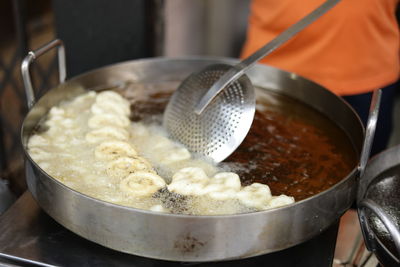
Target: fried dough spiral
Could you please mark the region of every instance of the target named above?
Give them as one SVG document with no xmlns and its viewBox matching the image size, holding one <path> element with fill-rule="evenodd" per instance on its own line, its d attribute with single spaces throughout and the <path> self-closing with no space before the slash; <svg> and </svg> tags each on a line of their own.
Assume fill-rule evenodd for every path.
<svg viewBox="0 0 400 267">
<path fill-rule="evenodd" d="M 156 174 L 148 172 L 142 171 L 137 172 L 133 173 L 128 176 L 121 181 L 120 186 L 120 190 L 126 193 L 131 196 L 138 197 L 144 197 L 149 196 L 153 194 L 165 186 L 165 182 L 163 178 L 162 178 Z"/>
</svg>

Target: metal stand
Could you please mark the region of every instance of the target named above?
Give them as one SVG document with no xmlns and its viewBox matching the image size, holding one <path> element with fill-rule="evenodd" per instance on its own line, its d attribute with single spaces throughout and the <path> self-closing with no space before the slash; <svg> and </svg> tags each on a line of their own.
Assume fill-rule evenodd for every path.
<svg viewBox="0 0 400 267">
<path fill-rule="evenodd" d="M 244 266 L 248 267 L 255 266 L 295 266 L 320 267 L 332 265 L 338 227 L 338 222 L 334 223 L 331 227 L 316 237 L 304 243 L 282 251 L 246 259 L 222 262 L 198 263 L 188 263 L 161 261 L 126 254 L 106 248 L 82 238 L 64 228 L 43 212 L 32 197 L 31 193 L 27 192 L 0 218 L 0 267 L 3 262 L 18 264 L 32 264 L 40 266 L 130 266 L 138 267 L 157 266 L 167 267 L 180 266 L 215 266 L 227 267 Z"/>
</svg>

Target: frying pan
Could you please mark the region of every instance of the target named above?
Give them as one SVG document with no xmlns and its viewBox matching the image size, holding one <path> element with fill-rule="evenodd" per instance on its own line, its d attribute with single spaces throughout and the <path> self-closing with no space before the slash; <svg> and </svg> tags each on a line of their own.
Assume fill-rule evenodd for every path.
<svg viewBox="0 0 400 267">
<path fill-rule="evenodd" d="M 25 165 L 28 188 L 43 210 L 65 227 L 80 236 L 107 247 L 135 255 L 158 259 L 193 262 L 215 261 L 246 258 L 285 249 L 306 241 L 322 232 L 338 219 L 351 205 L 355 199 L 358 175 L 363 166 L 356 166 L 336 184 L 322 192 L 288 206 L 264 211 L 241 214 L 214 216 L 199 216 L 176 214 L 165 214 L 116 205 L 93 198 L 73 190 L 47 174 L 27 153 L 27 141 L 37 125 L 50 108 L 56 105 L 61 101 L 80 94 L 88 90 L 111 87 L 122 86 L 129 81 L 139 85 L 156 85 L 173 82 L 180 82 L 191 73 L 208 65 L 217 63 L 234 64 L 238 60 L 222 58 L 185 58 L 181 59 L 155 58 L 129 61 L 93 70 L 63 82 L 66 73 L 63 59 L 64 49 L 60 40 L 56 40 L 35 51 L 30 52 L 21 66 L 28 98 L 29 111 L 25 118 L 21 131 L 21 139 L 25 153 Z M 360 120 L 354 111 L 340 98 L 319 85 L 297 75 L 264 65 L 256 65 L 247 73 L 254 85 L 263 90 L 290 97 L 316 110 L 328 118 L 344 131 L 356 150 L 360 154 L 364 140 L 364 129 Z M 29 66 L 38 56 L 58 46 L 60 69 L 60 85 L 50 90 L 36 102 L 30 81 Z M 139 86 L 133 94 L 146 100 L 146 90 L 141 91 Z"/>
</svg>

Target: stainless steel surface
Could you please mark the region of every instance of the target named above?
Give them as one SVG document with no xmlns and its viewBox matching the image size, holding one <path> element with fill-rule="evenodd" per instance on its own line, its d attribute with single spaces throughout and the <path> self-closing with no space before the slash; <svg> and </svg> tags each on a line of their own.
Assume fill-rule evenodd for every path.
<svg viewBox="0 0 400 267">
<path fill-rule="evenodd" d="M 332 265 L 334 249 L 338 226 L 337 222 L 315 238 L 290 249 L 257 257 L 235 261 L 195 263 L 170 262 L 150 259 L 127 254 L 106 248 L 78 236 L 57 223 L 40 208 L 30 193 L 26 191 L 18 200 L 4 215 L 0 216 L 0 267 L 5 262 L 20 266 L 37 266 L 90 267 L 94 266 L 117 267 L 129 266 L 136 267 L 160 266 L 165 267 L 179 267 L 190 265 L 194 265 L 198 267 L 254 267 L 263 266 L 267 263 L 272 266 L 290 267 L 294 266 L 303 267 L 315 266 L 322 267 L 328 267 Z M 314 254 L 317 249 L 319 254 Z"/>
<path fill-rule="evenodd" d="M 246 75 L 244 75 L 232 83 L 220 94 L 214 100 L 203 114 L 199 115 L 193 113 L 193 108 L 201 97 L 224 72 L 231 67 L 225 64 L 214 64 L 198 72 L 191 74 L 179 87 L 173 94 L 165 110 L 163 121 L 164 127 L 170 135 L 184 145 L 191 151 L 211 158 L 216 162 L 221 162 L 231 154 L 239 146 L 246 136 L 250 128 L 253 121 L 255 110 L 255 93 L 250 80 Z"/>
<path fill-rule="evenodd" d="M 35 102 L 35 97 L 30 75 L 30 71 L 29 68 L 31 63 L 36 59 L 44 54 L 53 48 L 57 48 L 59 69 L 59 79 L 60 83 L 64 83 L 66 76 L 65 50 L 62 40 L 56 39 L 33 51 L 30 51 L 23 61 L 21 67 L 21 71 L 23 79 L 25 91 L 26 92 L 27 100 L 28 107 L 31 108 Z"/>
<path fill-rule="evenodd" d="M 18 200 L 5 214 L 0 217 L 0 267 L 5 261 L 20 266 L 150 266 L 142 263 L 143 259 L 138 259 L 132 256 L 105 248 L 99 245 L 83 239 L 69 231 L 57 223 L 44 213 L 37 204 L 30 193 L 26 191 Z M 133 265 L 133 261 L 138 264 Z"/>
<path fill-rule="evenodd" d="M 365 170 L 370 154 L 372 146 L 376 128 L 378 118 L 382 92 L 380 89 L 378 89 L 373 91 L 370 108 L 369 114 L 367 122 L 366 133 L 364 141 L 363 148 L 361 152 L 359 167 L 360 177 L 362 176 Z"/>
<path fill-rule="evenodd" d="M 194 216 L 158 213 L 120 206 L 98 200 L 72 190 L 48 175 L 26 154 L 26 173 L 28 188 L 43 209 L 58 222 L 75 233 L 92 241 L 113 249 L 145 257 L 178 261 L 213 261 L 245 258 L 285 249 L 310 239 L 325 230 L 343 214 L 351 205 L 355 197 L 358 168 L 354 168 L 343 180 L 329 189 L 312 197 L 285 207 L 258 212 L 225 216 Z M 147 96 L 140 84 L 156 85 L 165 82 L 181 82 L 187 75 L 212 64 L 233 64 L 236 60 L 210 58 L 176 59 L 155 58 L 121 63 L 95 70 L 74 78 L 49 91 L 34 105 L 25 118 L 21 134 L 23 145 L 26 151 L 27 139 L 40 119 L 50 108 L 65 99 L 83 92 L 87 88 L 127 83 L 139 84 L 134 90 L 136 95 L 143 97 Z M 362 125 L 355 113 L 343 100 L 320 86 L 296 75 L 267 66 L 257 65 L 248 73 L 254 85 L 274 92 L 292 97 L 317 110 L 332 120 L 346 132 L 358 153 L 361 151 L 364 133 Z"/>
<path fill-rule="evenodd" d="M 234 66 L 218 79 L 202 97 L 194 109 L 194 114 L 200 115 L 216 96 L 228 85 L 240 77 L 252 66 L 272 52 L 281 45 L 286 42 L 332 8 L 341 0 L 327 0 L 321 5 L 309 14 L 280 34 L 275 38 L 245 59 Z M 185 86 L 193 90 L 197 87 L 193 85 L 187 84 Z"/>
</svg>

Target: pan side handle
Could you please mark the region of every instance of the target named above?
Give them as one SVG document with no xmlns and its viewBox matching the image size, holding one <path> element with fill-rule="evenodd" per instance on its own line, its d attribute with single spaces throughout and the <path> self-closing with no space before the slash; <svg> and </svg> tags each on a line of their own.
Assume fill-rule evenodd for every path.
<svg viewBox="0 0 400 267">
<path fill-rule="evenodd" d="M 359 174 L 358 178 L 362 178 L 368 161 L 369 159 L 372 146 L 376 128 L 381 100 L 382 91 L 381 89 L 377 89 L 373 91 L 370 107 L 368 119 L 366 127 L 366 131 L 361 153 L 359 167 L 358 166 Z"/>
<path fill-rule="evenodd" d="M 25 90 L 27 101 L 28 108 L 30 109 L 36 102 L 30 74 L 30 66 L 33 61 L 37 58 L 41 56 L 53 48 L 57 48 L 58 59 L 59 73 L 59 79 L 60 83 L 64 82 L 66 78 L 66 67 L 65 54 L 65 50 L 63 42 L 59 39 L 55 39 L 35 50 L 29 52 L 22 62 L 21 67 L 21 71 Z"/>
</svg>

